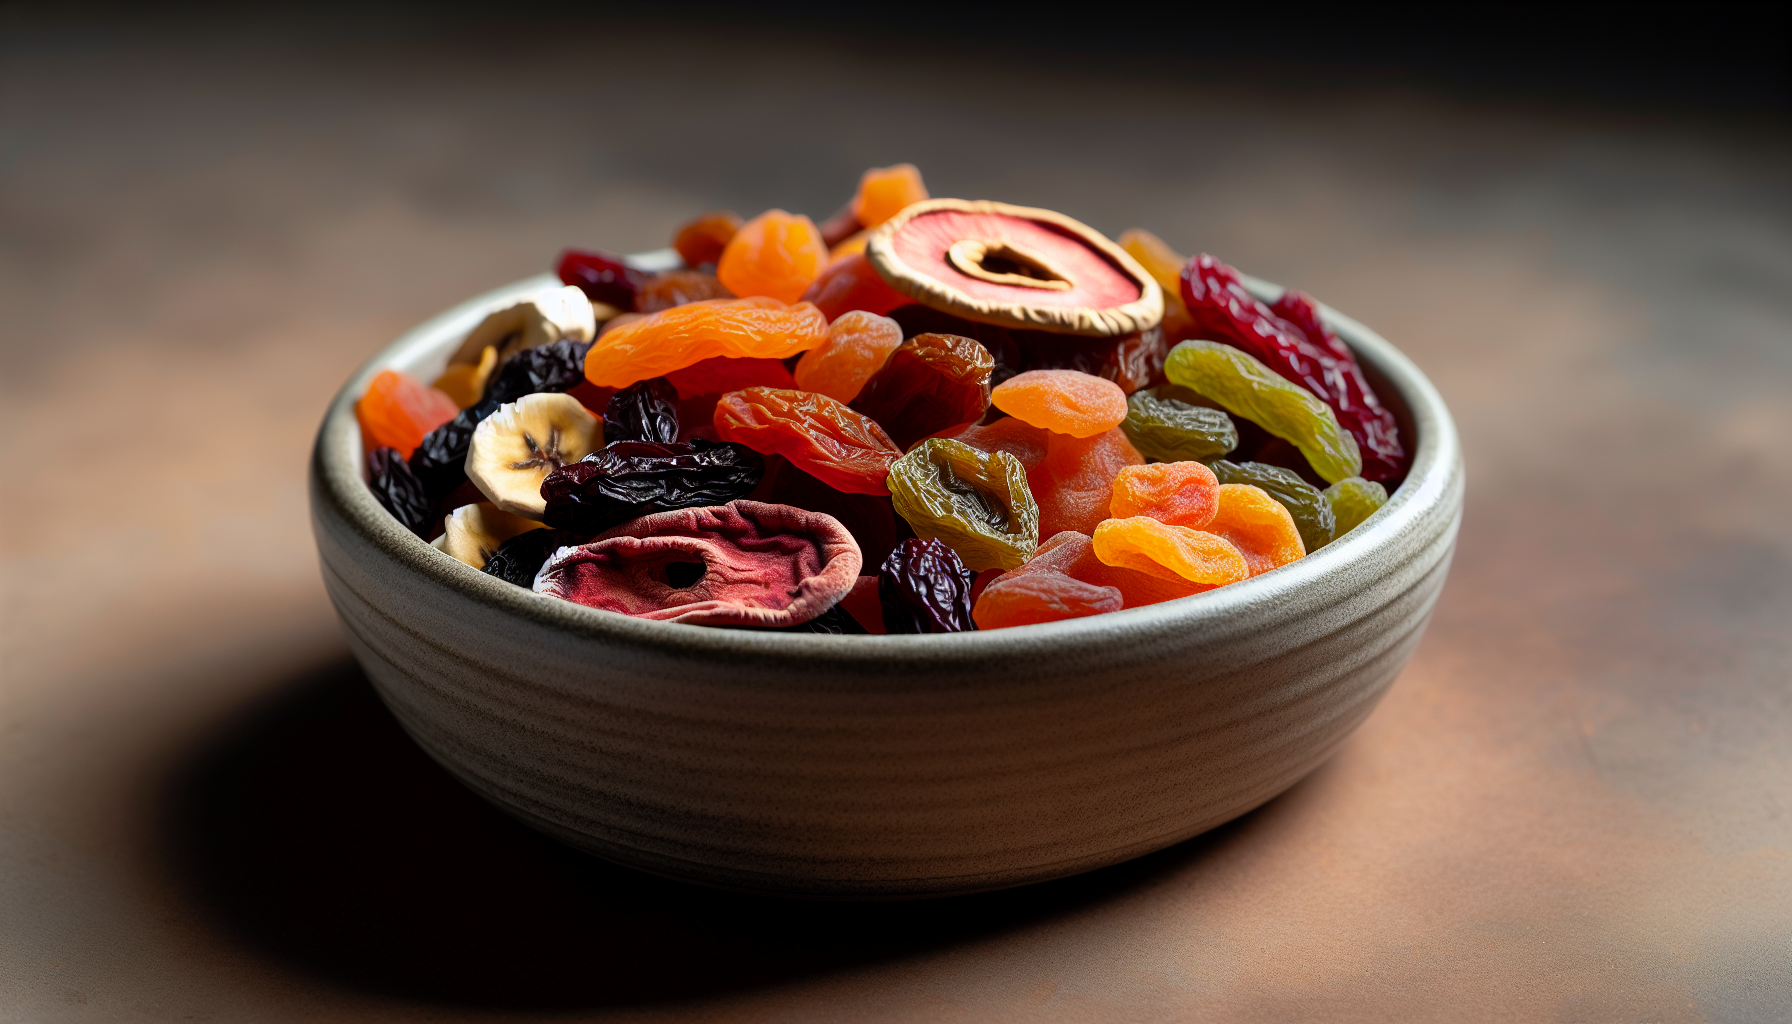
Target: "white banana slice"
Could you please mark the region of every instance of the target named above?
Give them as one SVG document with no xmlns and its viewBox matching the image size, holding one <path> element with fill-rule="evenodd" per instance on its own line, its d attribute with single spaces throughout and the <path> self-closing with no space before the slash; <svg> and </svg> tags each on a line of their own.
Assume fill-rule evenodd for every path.
<svg viewBox="0 0 1792 1024">
<path fill-rule="evenodd" d="M 503 542 L 524 532 L 546 528 L 545 524 L 507 512 L 486 501 L 458 507 L 444 519 L 445 532 L 439 540 L 438 548 L 451 556 L 476 569 L 480 569 Z"/>
<path fill-rule="evenodd" d="M 539 521 L 546 510 L 540 491 L 542 480 L 561 465 L 573 463 L 604 445 L 602 423 L 574 398 L 563 393 L 537 393 L 504 405 L 478 425 L 471 440 L 465 467 L 468 478 L 498 509 Z"/>
<path fill-rule="evenodd" d="M 449 360 L 449 365 L 478 363 L 485 346 L 496 346 L 500 362 L 519 350 L 562 340 L 591 341 L 596 335 L 596 319 L 593 305 L 577 285 L 547 288 L 489 315 L 468 334 L 462 345 Z"/>
</svg>

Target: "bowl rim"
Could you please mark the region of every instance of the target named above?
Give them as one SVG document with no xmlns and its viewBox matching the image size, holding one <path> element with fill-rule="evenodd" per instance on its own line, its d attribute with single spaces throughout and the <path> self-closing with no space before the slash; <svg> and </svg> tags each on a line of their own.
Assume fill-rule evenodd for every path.
<svg viewBox="0 0 1792 1024">
<path fill-rule="evenodd" d="M 987 631 L 918 635 L 837 635 L 740 630 L 641 619 L 579 605 L 520 588 L 465 565 L 403 528 L 375 499 L 363 476 L 360 431 L 352 407 L 376 373 L 386 368 L 418 368 L 447 353 L 487 312 L 560 281 L 546 272 L 475 296 L 418 324 L 368 358 L 349 378 L 331 401 L 317 435 L 310 463 L 314 532 L 322 533 L 321 519 L 327 511 L 394 562 L 488 610 L 597 643 L 656 650 L 673 656 L 821 660 L 837 666 L 887 667 L 895 660 L 910 666 L 960 664 L 1025 655 L 1029 659 L 1086 651 L 1089 645 L 1125 640 L 1144 642 L 1158 634 L 1196 634 L 1211 640 L 1253 632 L 1269 607 L 1310 603 L 1327 579 L 1371 581 L 1388 571 L 1374 564 L 1377 552 L 1418 531 L 1460 484 L 1459 438 L 1447 405 L 1423 372 L 1393 345 L 1357 321 L 1321 304 L 1322 319 L 1401 397 L 1418 440 L 1407 477 L 1385 505 L 1346 536 L 1286 566 L 1210 592 L 1101 615 Z M 638 269 L 659 270 L 681 265 L 673 249 L 627 256 Z M 1284 291 L 1279 285 L 1241 274 L 1252 294 L 1271 302 Z"/>
</svg>

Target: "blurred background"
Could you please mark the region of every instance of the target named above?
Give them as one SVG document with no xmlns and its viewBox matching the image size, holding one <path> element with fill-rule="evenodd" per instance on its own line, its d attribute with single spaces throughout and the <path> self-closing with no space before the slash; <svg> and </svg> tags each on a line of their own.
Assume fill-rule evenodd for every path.
<svg viewBox="0 0 1792 1024">
<path fill-rule="evenodd" d="M 1782 5 L 1531 7 L 1254 7 L 870 8 L 576 5 L 143 9 L 11 3 L 0 7 L 0 630 L 0 1018 L 15 1020 L 622 1017 L 642 1019 L 1792 1020 L 1792 238 L 1792 22 Z M 1380 709 L 1335 759 L 1285 797 L 1217 833 L 1132 864 L 1061 883 L 937 904 L 801 905 L 693 889 L 573 856 L 479 804 L 408 743 L 359 677 L 319 582 L 306 508 L 305 459 L 326 403 L 358 364 L 409 326 L 470 295 L 546 269 L 563 246 L 650 250 L 706 208 L 832 214 L 870 165 L 919 165 L 933 194 L 1053 207 L 1113 235 L 1134 226 L 1314 295 L 1402 346 L 1439 385 L 1462 429 L 1471 484 L 1454 570 L 1422 648 Z"/>
</svg>

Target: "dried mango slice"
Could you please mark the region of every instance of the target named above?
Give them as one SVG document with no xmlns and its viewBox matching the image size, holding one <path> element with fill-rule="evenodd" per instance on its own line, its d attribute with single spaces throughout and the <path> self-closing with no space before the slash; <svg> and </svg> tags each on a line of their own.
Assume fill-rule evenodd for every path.
<svg viewBox="0 0 1792 1024">
<path fill-rule="evenodd" d="M 1092 539 L 1096 556 L 1108 565 L 1131 569 L 1161 578 L 1219 586 L 1245 579 L 1251 575 L 1246 556 L 1227 539 L 1212 533 L 1166 524 L 1145 516 L 1106 520 L 1097 527 Z"/>
<path fill-rule="evenodd" d="M 1355 438 L 1341 428 L 1331 408 L 1302 387 L 1287 380 L 1250 355 L 1234 347 L 1210 341 L 1185 341 L 1175 347 L 1166 360 L 1165 373 L 1171 382 L 1191 389 L 1235 415 L 1248 419 L 1298 448 L 1319 475 L 1331 483 L 1359 474 L 1362 462 Z"/>
<path fill-rule="evenodd" d="M 810 303 L 791 305 L 764 296 L 725 300 L 707 300 L 681 305 L 608 330 L 591 346 L 585 361 L 585 376 L 594 386 L 620 388 L 646 379 L 663 376 L 715 357 L 784 359 L 820 345 L 829 336 L 826 318 Z"/>
</svg>

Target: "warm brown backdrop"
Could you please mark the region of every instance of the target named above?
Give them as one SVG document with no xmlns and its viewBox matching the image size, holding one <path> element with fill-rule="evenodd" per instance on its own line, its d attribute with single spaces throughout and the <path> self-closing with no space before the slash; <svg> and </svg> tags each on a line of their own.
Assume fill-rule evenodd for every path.
<svg viewBox="0 0 1792 1024">
<path fill-rule="evenodd" d="M 1245 85 L 989 59 L 967 89 L 963 58 L 817 36 L 532 23 L 423 35 L 393 21 L 348 41 L 291 23 L 225 30 L 200 20 L 173 30 L 12 23 L 0 51 L 0 545 L 6 579 L 0 713 L 0 1018 L 17 1021 L 589 1018 L 653 1020 L 1205 1020 L 1772 1021 L 1792 1019 L 1792 164 L 1783 118 L 1462 98 L 1407 88 Z M 1215 834 L 1129 865 L 1057 884 L 937 904 L 798 905 L 692 889 L 581 859 L 467 796 L 399 734 L 351 662 L 317 578 L 302 481 L 310 437 L 328 398 L 357 363 L 409 325 L 471 293 L 541 270 L 563 244 L 652 249 L 689 213 L 716 205 L 832 213 L 866 165 L 916 161 L 936 193 L 1056 207 L 1113 233 L 1135 224 L 1308 291 L 1378 329 L 1421 363 L 1453 406 L 1465 440 L 1471 487 L 1453 575 L 1421 650 L 1380 709 L 1334 760 L 1282 799 Z"/>
</svg>

